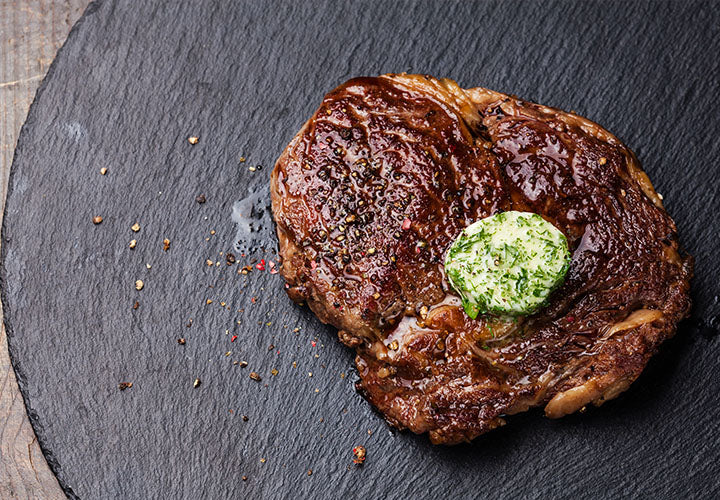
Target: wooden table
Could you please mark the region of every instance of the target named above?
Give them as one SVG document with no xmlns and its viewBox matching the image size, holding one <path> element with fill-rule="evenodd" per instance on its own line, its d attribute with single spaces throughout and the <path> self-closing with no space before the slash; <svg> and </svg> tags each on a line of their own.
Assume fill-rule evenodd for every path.
<svg viewBox="0 0 720 500">
<path fill-rule="evenodd" d="M 9 173 L 17 138 L 36 90 L 46 73 L 58 49 L 62 45 L 74 23 L 82 14 L 90 0 L 0 0 L 0 194 L 3 207 L 0 211 L 0 221 L 4 209 Z M 29 422 L 9 358 L 4 324 L 0 332 L 0 499 L 24 498 L 41 499 L 65 498 L 43 455 Z"/>
</svg>

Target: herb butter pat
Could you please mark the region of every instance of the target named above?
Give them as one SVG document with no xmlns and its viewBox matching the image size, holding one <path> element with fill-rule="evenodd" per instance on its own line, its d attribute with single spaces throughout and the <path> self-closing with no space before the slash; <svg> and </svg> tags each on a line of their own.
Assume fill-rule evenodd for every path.
<svg viewBox="0 0 720 500">
<path fill-rule="evenodd" d="M 460 296 L 466 313 L 474 319 L 480 314 L 490 314 L 502 316 L 518 316 L 532 313 L 544 305 L 548 297 L 563 281 L 569 267 L 571 258 L 565 236 L 556 228 L 537 214 L 525 212 L 508 211 L 475 222 L 463 230 L 449 249 L 445 262 L 445 270 L 451 284 Z"/>
</svg>

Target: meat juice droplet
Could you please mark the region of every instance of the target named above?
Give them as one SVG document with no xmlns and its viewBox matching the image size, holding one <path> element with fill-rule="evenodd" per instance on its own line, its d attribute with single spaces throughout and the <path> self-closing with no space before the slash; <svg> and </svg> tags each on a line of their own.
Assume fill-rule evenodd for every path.
<svg viewBox="0 0 720 500">
<path fill-rule="evenodd" d="M 708 309 L 702 317 L 697 317 L 695 312 L 687 321 L 691 327 L 704 337 L 709 339 L 720 336 L 720 314 L 718 314 L 718 305 L 720 301 L 720 297 L 716 295 Z"/>
<path fill-rule="evenodd" d="M 274 246 L 272 234 L 272 223 L 269 194 L 266 190 L 260 190 L 251 193 L 244 198 L 234 203 L 232 209 L 232 220 L 236 225 L 236 234 L 234 242 L 235 252 L 249 254 L 259 251 L 264 246 L 269 248 Z"/>
</svg>

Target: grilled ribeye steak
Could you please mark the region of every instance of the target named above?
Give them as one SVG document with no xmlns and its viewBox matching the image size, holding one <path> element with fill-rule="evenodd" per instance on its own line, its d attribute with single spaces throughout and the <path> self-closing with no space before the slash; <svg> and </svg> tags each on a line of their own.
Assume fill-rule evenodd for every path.
<svg viewBox="0 0 720 500">
<path fill-rule="evenodd" d="M 543 404 L 547 417 L 562 417 L 590 403 L 600 404 L 628 388 L 663 341 L 673 335 L 678 322 L 688 314 L 692 259 L 679 251 L 676 228 L 633 153 L 604 128 L 582 117 L 481 88 L 462 89 L 454 82 L 414 74 L 352 79 L 327 95 L 320 107 L 285 149 L 271 176 L 272 204 L 289 295 L 294 301 L 307 303 L 321 321 L 337 326 L 341 342 L 356 348 L 361 390 L 395 427 L 428 433 L 433 443 L 455 443 L 471 439 L 504 423 L 503 417 Z M 469 319 L 445 279 L 442 263 L 447 249 L 461 230 L 478 219 L 506 210 L 536 212 L 565 234 L 573 257 L 565 283 L 538 313 L 510 323 L 488 316 Z"/>
</svg>

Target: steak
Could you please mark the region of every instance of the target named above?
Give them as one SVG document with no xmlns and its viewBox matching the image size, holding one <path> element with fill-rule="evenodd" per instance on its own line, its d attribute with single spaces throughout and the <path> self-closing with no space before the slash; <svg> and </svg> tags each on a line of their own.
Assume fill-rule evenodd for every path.
<svg viewBox="0 0 720 500">
<path fill-rule="evenodd" d="M 358 389 L 397 428 L 428 434 L 433 444 L 465 442 L 504 423 L 504 417 L 542 405 L 548 417 L 556 418 L 613 398 L 629 387 L 664 340 L 672 336 L 679 321 L 688 315 L 692 259 L 679 249 L 676 227 L 634 154 L 608 131 L 583 117 L 482 88 L 463 89 L 451 80 L 405 74 L 353 79 L 330 92 L 280 156 L 271 176 L 272 203 L 288 294 L 298 303 L 306 303 L 319 319 L 338 328 L 340 341 L 357 350 Z M 507 210 L 538 213 L 565 234 L 573 258 L 564 284 L 550 296 L 547 306 L 532 315 L 508 322 L 489 315 L 470 320 L 443 274 L 444 253 L 461 230 L 476 220 Z"/>
</svg>

